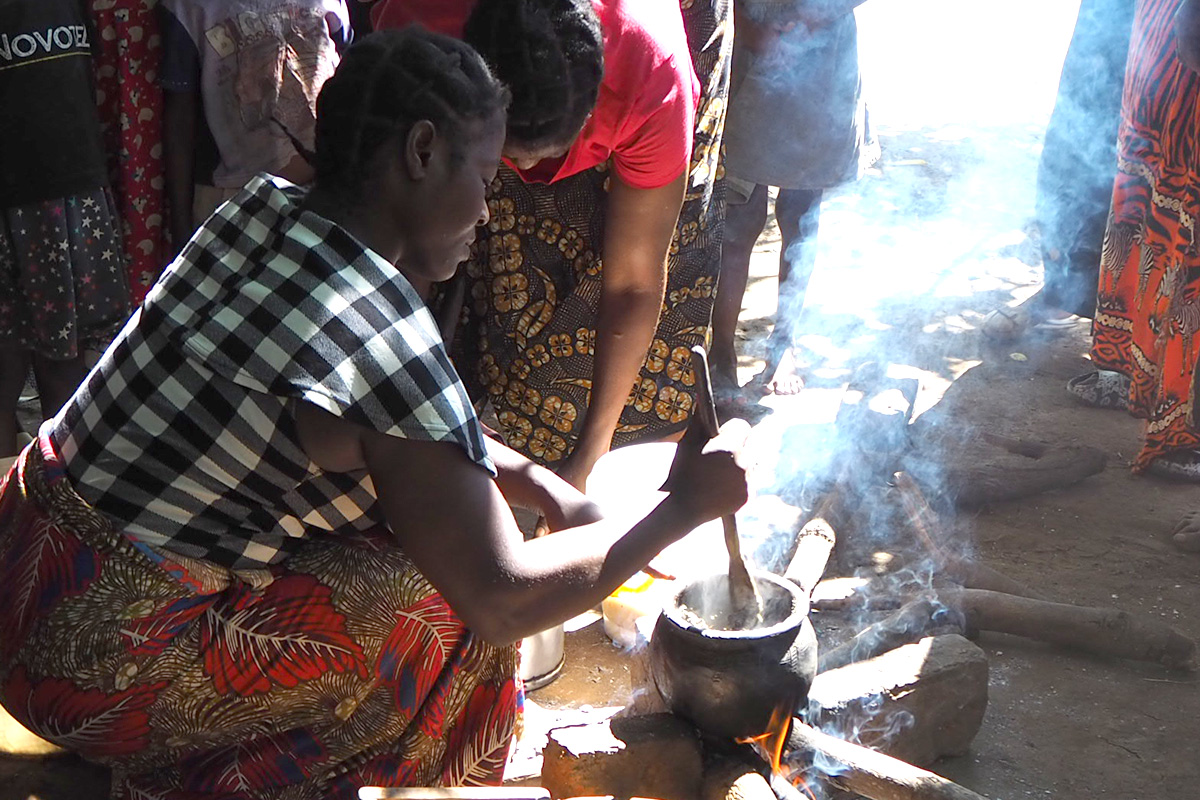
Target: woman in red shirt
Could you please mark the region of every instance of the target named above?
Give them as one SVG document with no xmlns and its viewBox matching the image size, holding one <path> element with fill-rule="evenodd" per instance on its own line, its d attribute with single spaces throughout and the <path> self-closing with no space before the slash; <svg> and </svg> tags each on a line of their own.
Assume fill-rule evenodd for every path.
<svg viewBox="0 0 1200 800">
<path fill-rule="evenodd" d="M 717 168 L 731 45 L 728 3 L 709 0 L 384 0 L 372 9 L 375 27 L 400 27 L 414 22 L 465 39 L 482 53 L 513 92 L 503 166 L 489 193 L 492 220 L 480 233 L 467 266 L 467 324 L 459 330 L 456 357 L 467 384 L 493 403 L 507 443 L 582 487 L 596 460 L 615 444 L 667 437 L 686 427 L 694 399 L 688 347 L 706 340 L 718 267 L 724 202 Z"/>
</svg>

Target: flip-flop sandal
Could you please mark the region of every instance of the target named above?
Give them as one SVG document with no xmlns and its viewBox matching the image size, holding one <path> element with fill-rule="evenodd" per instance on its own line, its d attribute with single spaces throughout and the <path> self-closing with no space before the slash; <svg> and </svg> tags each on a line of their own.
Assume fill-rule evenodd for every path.
<svg viewBox="0 0 1200 800">
<path fill-rule="evenodd" d="M 1042 318 L 1033 326 L 1037 329 L 1044 330 L 1063 330 L 1073 328 L 1077 323 L 1081 321 L 1080 317 L 1073 315 L 1068 317 L 1056 318 Z"/>
<path fill-rule="evenodd" d="M 1128 399 L 1130 384 L 1129 379 L 1117 372 L 1106 370 L 1095 370 L 1068 380 L 1066 389 L 1077 400 L 1087 405 L 1098 408 L 1124 410 L 1128 409 Z"/>
<path fill-rule="evenodd" d="M 1194 450 L 1181 450 L 1153 459 L 1146 470 L 1151 474 L 1160 477 L 1181 482 L 1200 483 L 1200 451 Z"/>
</svg>

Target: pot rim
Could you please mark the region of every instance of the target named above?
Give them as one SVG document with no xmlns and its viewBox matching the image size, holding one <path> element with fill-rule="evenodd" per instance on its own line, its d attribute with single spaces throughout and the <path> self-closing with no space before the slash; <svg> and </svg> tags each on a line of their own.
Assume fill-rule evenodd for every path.
<svg viewBox="0 0 1200 800">
<path fill-rule="evenodd" d="M 713 573 L 691 580 L 672 595 L 671 604 L 663 608 L 660 615 L 679 629 L 707 639 L 738 641 L 749 641 L 767 638 L 794 630 L 802 625 L 809 615 L 809 600 L 794 583 L 771 572 L 752 568 L 749 573 L 757 581 L 762 581 L 783 588 L 793 599 L 793 608 L 786 618 L 773 625 L 745 630 L 724 630 L 700 627 L 684 620 L 680 615 L 680 596 L 691 587 L 722 574 Z"/>
</svg>

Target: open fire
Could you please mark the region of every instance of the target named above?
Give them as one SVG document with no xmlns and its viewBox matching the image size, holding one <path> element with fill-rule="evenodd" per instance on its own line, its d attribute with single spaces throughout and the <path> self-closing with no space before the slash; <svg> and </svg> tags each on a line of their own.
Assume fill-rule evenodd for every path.
<svg viewBox="0 0 1200 800">
<path fill-rule="evenodd" d="M 965 556 L 961 533 L 948 523 L 958 492 L 938 493 L 936 509 L 925 497 L 931 487 L 964 485 L 951 466 L 931 482 L 928 443 L 918 442 L 907 410 L 880 409 L 870 401 L 881 391 L 898 388 L 875 372 L 875 385 L 859 383 L 852 407 L 837 420 L 852 445 L 842 449 L 850 461 L 834 462 L 818 497 L 804 504 L 812 510 L 799 524 L 781 575 L 755 574 L 768 609 L 778 583 L 797 599 L 786 615 L 790 638 L 765 649 L 762 642 L 782 624 L 778 615 L 749 630 L 731 630 L 691 593 L 660 615 L 646 659 L 650 662 L 644 689 L 662 696 L 660 709 L 697 726 L 696 746 L 709 775 L 715 758 L 740 763 L 702 794 L 644 793 L 663 798 L 703 796 L 707 800 L 749 800 L 746 785 L 756 785 L 763 799 L 821 798 L 831 789 L 847 790 L 874 800 L 977 799 L 981 796 L 922 768 L 942 756 L 964 754 L 979 728 L 987 702 L 987 655 L 965 637 L 996 630 L 1100 655 L 1153 661 L 1178 670 L 1195 667 L 1195 643 L 1162 623 L 1118 611 L 1052 602 L 1046 595 Z M 994 437 L 974 437 L 1034 463 L 1054 457 L 1042 446 Z M 833 579 L 855 579 L 853 590 L 839 595 L 817 591 L 828 567 Z M 548 781 L 555 796 L 614 793 L 603 781 L 561 793 Z M 809 668 L 805 659 L 816 658 L 816 641 L 799 634 L 815 622 L 822 633 L 821 657 Z M 765 669 L 791 668 L 789 678 L 764 677 Z M 720 648 L 741 654 L 755 653 L 742 664 Z M 753 775 L 760 776 L 732 793 L 733 783 Z M 707 586 L 708 596 L 728 597 L 718 586 Z M 887 521 L 888 539 L 881 543 L 880 520 Z M 637 747 L 619 748 L 626 760 Z M 911 406 L 911 386 L 901 390 Z"/>
</svg>

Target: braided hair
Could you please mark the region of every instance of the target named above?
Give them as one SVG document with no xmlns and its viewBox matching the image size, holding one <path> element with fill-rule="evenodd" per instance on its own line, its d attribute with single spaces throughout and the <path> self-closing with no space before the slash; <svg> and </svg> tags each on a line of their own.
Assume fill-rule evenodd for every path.
<svg viewBox="0 0 1200 800">
<path fill-rule="evenodd" d="M 463 150 L 462 132 L 466 121 L 483 120 L 506 108 L 510 93 L 493 75 L 478 53 L 461 41 L 414 27 L 372 33 L 348 47 L 334 75 L 325 82 L 317 99 L 314 152 L 311 157 L 318 186 L 353 197 L 367 176 L 374 156 L 382 145 L 397 138 L 404 140 L 412 126 L 420 120 L 432 121 L 442 135 L 451 137 L 452 157 L 461 158 Z"/>
<path fill-rule="evenodd" d="M 568 145 L 575 139 L 595 105 L 603 75 L 603 35 L 591 0 L 478 0 L 464 28 L 464 39 L 480 52 L 513 93 L 507 121 L 507 141 L 526 148 Z"/>
</svg>

